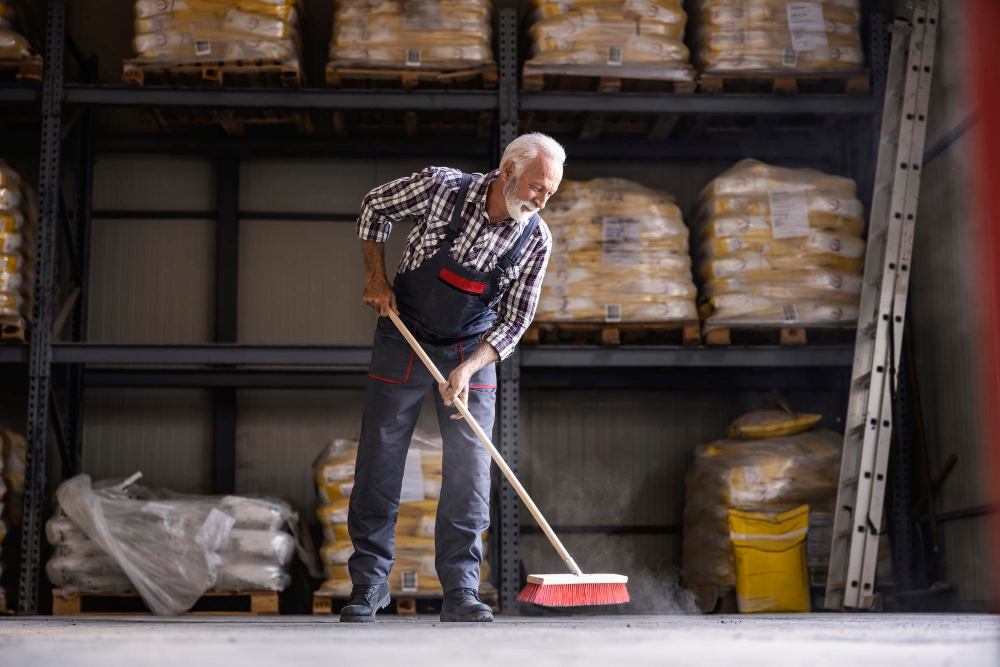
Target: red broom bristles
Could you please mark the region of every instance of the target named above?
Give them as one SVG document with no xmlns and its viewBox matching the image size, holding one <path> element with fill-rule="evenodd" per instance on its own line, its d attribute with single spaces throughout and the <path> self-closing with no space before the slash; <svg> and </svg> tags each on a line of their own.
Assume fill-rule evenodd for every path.
<svg viewBox="0 0 1000 667">
<path fill-rule="evenodd" d="M 630 598 L 626 584 L 558 584 L 542 585 L 529 583 L 517 597 L 518 601 L 531 603 L 542 606 L 553 607 L 619 604 L 629 602 Z"/>
</svg>

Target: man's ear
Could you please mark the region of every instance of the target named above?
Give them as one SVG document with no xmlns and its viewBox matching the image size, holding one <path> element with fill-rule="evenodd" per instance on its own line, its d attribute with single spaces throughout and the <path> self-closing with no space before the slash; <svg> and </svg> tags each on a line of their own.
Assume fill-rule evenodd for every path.
<svg viewBox="0 0 1000 667">
<path fill-rule="evenodd" d="M 515 168 L 513 161 L 509 160 L 501 166 L 501 172 L 505 180 L 509 180 L 513 175 Z"/>
</svg>

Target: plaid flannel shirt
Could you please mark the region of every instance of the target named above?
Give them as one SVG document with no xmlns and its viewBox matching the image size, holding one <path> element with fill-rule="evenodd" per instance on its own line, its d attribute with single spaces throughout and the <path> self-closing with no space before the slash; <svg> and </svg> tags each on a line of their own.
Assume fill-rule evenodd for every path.
<svg viewBox="0 0 1000 667">
<path fill-rule="evenodd" d="M 400 273 L 414 269 L 437 252 L 441 246 L 456 203 L 462 172 L 457 169 L 430 167 L 420 172 L 375 188 L 364 199 L 357 225 L 359 238 L 369 241 L 386 242 L 394 222 L 413 222 L 398 269 Z M 508 358 L 534 316 L 552 243 L 548 227 L 542 222 L 525 245 L 519 262 L 501 276 L 499 298 L 490 306 L 499 314 L 492 326 L 479 337 L 494 347 L 501 360 Z M 529 222 L 515 223 L 510 219 L 495 223 L 490 223 L 486 209 L 486 197 L 489 183 L 497 177 L 498 169 L 486 174 L 472 173 L 463 216 L 465 223 L 452 251 L 452 257 L 464 266 L 483 272 L 493 271 L 503 255 L 516 241 Z"/>
</svg>

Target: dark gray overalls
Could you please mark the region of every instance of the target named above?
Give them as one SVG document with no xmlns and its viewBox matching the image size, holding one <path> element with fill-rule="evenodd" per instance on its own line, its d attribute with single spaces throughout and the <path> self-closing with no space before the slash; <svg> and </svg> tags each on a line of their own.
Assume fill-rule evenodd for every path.
<svg viewBox="0 0 1000 667">
<path fill-rule="evenodd" d="M 378 584 L 386 581 L 393 562 L 394 538 L 406 454 L 427 389 L 437 384 L 390 319 L 379 318 L 374 340 L 353 491 L 350 498 L 348 526 L 355 551 L 348 563 L 353 584 Z M 479 346 L 478 335 L 487 330 L 497 315 L 489 307 L 500 299 L 499 282 L 504 271 L 515 265 L 540 220 L 536 214 L 494 270 L 484 273 L 463 266 L 451 257 L 451 250 L 463 227 L 463 214 L 470 177 L 464 174 L 442 247 L 415 269 L 396 275 L 393 285 L 400 317 L 446 377 Z M 449 419 L 456 409 L 444 406 L 440 392 L 435 392 L 436 408 L 443 441 L 443 480 L 435 528 L 436 570 L 444 591 L 460 587 L 478 589 L 482 556 L 481 534 L 489 527 L 490 456 L 465 421 Z M 489 364 L 471 378 L 468 407 L 486 433 L 492 432 L 497 382 L 495 364 Z"/>
</svg>

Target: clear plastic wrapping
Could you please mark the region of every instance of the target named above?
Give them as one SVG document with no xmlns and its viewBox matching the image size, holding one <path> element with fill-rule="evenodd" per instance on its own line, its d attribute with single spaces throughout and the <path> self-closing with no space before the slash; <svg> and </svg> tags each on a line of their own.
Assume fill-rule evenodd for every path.
<svg viewBox="0 0 1000 667">
<path fill-rule="evenodd" d="M 337 0 L 335 10 L 329 54 L 329 64 L 339 67 L 372 67 L 430 69 L 478 68 L 493 63 L 491 16 L 491 3 L 487 0 Z"/>
<path fill-rule="evenodd" d="M 588 182 L 565 182 L 547 206 L 545 218 L 553 236 L 553 251 L 544 281 L 536 317 L 536 321 L 680 321 L 697 319 L 695 300 L 697 292 L 692 279 L 689 249 L 689 233 L 679 209 L 668 194 L 623 179 L 596 179 Z"/>
<path fill-rule="evenodd" d="M 812 170 L 773 167 L 753 160 L 743 160 L 714 180 L 701 193 L 695 230 L 696 273 L 700 282 L 700 313 L 705 319 L 705 330 L 729 326 L 786 326 L 835 327 L 850 326 L 857 321 L 866 243 L 860 239 L 863 227 L 863 205 L 856 199 L 854 181 Z"/>
<path fill-rule="evenodd" d="M 783 73 L 856 69 L 864 65 L 864 54 L 860 34 L 860 0 L 825 0 L 810 2 L 792 2 L 784 0 L 695 0 L 689 7 L 696 28 L 695 37 L 696 60 L 702 72 L 770 72 Z"/>
<path fill-rule="evenodd" d="M 34 33 L 30 28 L 28 19 L 31 12 L 26 11 L 25 3 L 20 0 L 3 0 L 0 4 L 0 59 L 8 59 L 21 60 L 33 57 L 37 52 L 37 48 L 27 36 Z"/>
<path fill-rule="evenodd" d="M 524 74 L 575 74 L 587 76 L 619 76 L 632 78 L 694 81 L 694 73 L 689 63 L 690 55 L 683 38 L 688 17 L 678 0 L 606 0 L 599 2 L 584 0 L 533 0 L 532 24 L 529 30 L 531 54 L 524 67 Z"/>
<path fill-rule="evenodd" d="M 136 18 L 132 46 L 137 61 L 165 65 L 250 61 L 261 61 L 299 67 L 302 51 L 299 24 L 301 11 L 299 0 L 138 0 L 134 6 Z"/>
<path fill-rule="evenodd" d="M 302 553 L 308 550 L 282 528 L 297 530 L 298 516 L 285 502 L 271 498 L 193 496 L 130 485 L 126 492 L 121 484 L 103 482 L 91 488 L 89 479 L 82 475 L 63 484 L 57 493 L 61 506 L 46 525 L 46 535 L 53 548 L 53 557 L 46 566 L 51 582 L 69 594 L 76 592 L 116 592 L 136 589 L 157 614 L 179 614 L 191 606 L 205 591 L 282 590 L 290 583 L 287 567 L 297 550 Z M 310 558 L 304 562 L 320 574 Z"/>
<path fill-rule="evenodd" d="M 33 191 L 23 181 L 19 174 L 2 160 L 0 160 L 0 323 L 11 322 L 19 324 L 30 319 L 31 311 L 31 298 L 34 285 L 36 211 Z"/>
<path fill-rule="evenodd" d="M 835 502 L 843 437 L 830 431 L 818 430 L 785 437 L 745 440 L 725 439 L 697 447 L 694 460 L 685 477 L 686 500 L 684 514 L 683 565 L 685 579 L 688 584 L 735 585 L 733 554 L 728 523 L 729 508 L 756 512 L 781 513 L 805 504 L 819 512 L 831 512 Z"/>
</svg>

